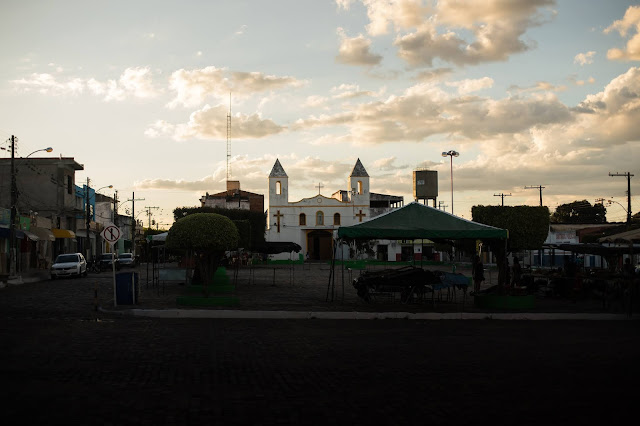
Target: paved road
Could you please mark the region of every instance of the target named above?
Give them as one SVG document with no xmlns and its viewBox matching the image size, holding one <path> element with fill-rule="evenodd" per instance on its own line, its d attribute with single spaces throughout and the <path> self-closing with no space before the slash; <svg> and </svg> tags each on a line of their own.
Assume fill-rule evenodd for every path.
<svg viewBox="0 0 640 426">
<path fill-rule="evenodd" d="M 417 321 L 395 320 L 355 321 L 308 320 L 211 320 L 134 318 L 97 314 L 92 310 L 90 278 L 43 283 L 51 288 L 27 284 L 0 290 L 0 365 L 2 413 L 4 419 L 16 419 L 15 424 L 181 425 L 204 424 L 444 424 L 490 422 L 524 424 L 621 424 L 628 414 L 636 415 L 640 351 L 638 321 Z M 45 303 L 55 296 L 57 304 Z"/>
</svg>

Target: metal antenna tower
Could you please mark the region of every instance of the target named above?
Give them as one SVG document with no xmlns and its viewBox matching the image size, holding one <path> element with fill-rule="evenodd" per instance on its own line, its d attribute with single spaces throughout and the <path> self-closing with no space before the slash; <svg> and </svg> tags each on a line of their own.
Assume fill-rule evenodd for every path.
<svg viewBox="0 0 640 426">
<path fill-rule="evenodd" d="M 231 170 L 230 166 L 231 150 L 231 93 L 230 91 L 229 100 L 229 111 L 227 115 L 227 153 L 226 158 L 227 174 L 226 178 L 228 182 L 231 178 Z"/>
</svg>

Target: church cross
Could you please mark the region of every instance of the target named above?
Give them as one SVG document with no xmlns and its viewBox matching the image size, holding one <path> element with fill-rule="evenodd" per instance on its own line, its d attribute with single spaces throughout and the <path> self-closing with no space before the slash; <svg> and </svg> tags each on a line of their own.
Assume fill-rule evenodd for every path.
<svg viewBox="0 0 640 426">
<path fill-rule="evenodd" d="M 319 196 L 321 193 L 321 188 L 325 187 L 319 182 L 317 186 L 318 186 Z"/>
<path fill-rule="evenodd" d="M 355 215 L 359 218 L 359 222 L 362 222 L 364 216 L 365 218 L 366 214 L 361 211 L 363 210 L 359 210 L 359 213 Z"/>
<path fill-rule="evenodd" d="M 281 219 L 284 215 L 280 213 L 279 209 L 275 215 L 274 213 L 274 217 L 276 217 L 277 223 L 277 231 L 279 234 L 280 230 Z"/>
</svg>

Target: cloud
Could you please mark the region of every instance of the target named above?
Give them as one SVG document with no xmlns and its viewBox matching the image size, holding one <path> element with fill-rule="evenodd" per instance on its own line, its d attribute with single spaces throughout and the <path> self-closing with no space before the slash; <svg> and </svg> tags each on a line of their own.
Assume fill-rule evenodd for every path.
<svg viewBox="0 0 640 426">
<path fill-rule="evenodd" d="M 510 86 L 508 89 L 509 92 L 523 93 L 540 92 L 562 92 L 567 90 L 567 86 L 563 85 L 555 85 L 549 82 L 543 81 L 537 81 L 534 85 L 527 87 L 522 87 L 515 85 Z M 575 78 L 572 80 L 570 80 L 575 82 Z"/>
<path fill-rule="evenodd" d="M 640 68 L 630 68 L 627 72 L 613 79 L 602 92 L 588 96 L 578 105 L 577 112 L 580 112 L 580 125 L 583 129 L 581 136 L 575 140 L 583 145 L 589 145 L 606 146 L 624 144 L 628 142 L 637 143 L 640 139 L 640 129 L 637 125 L 640 120 Z"/>
<path fill-rule="evenodd" d="M 453 68 L 437 68 L 426 71 L 422 71 L 417 74 L 414 78 L 414 80 L 422 82 L 426 82 L 435 81 L 442 79 L 447 76 L 453 73 Z"/>
<path fill-rule="evenodd" d="M 353 38 L 348 37 L 342 28 L 338 28 L 337 32 L 340 37 L 340 42 L 339 53 L 336 57 L 336 62 L 348 65 L 371 66 L 377 65 L 382 61 L 382 56 L 370 52 L 371 40 L 367 39 L 361 34 Z"/>
<path fill-rule="evenodd" d="M 214 174 L 193 180 L 177 179 L 149 178 L 138 181 L 134 183 L 135 189 L 176 190 L 180 190 L 190 192 L 194 192 L 194 205 L 198 204 L 198 199 L 207 192 L 212 193 L 217 193 L 226 190 L 226 159 L 213 164 Z M 250 192 L 265 193 L 266 181 L 266 177 L 275 160 L 269 157 L 256 158 L 252 159 L 245 156 L 235 156 L 230 159 L 231 169 L 234 177 L 241 176 L 241 188 Z"/>
<path fill-rule="evenodd" d="M 304 104 L 305 107 L 309 107 L 314 108 L 325 106 L 328 99 L 327 97 L 314 95 L 312 96 L 308 96 Z"/>
<path fill-rule="evenodd" d="M 335 99 L 351 99 L 368 96 L 369 97 L 377 97 L 382 95 L 386 91 L 386 87 L 382 87 L 376 92 L 364 90 L 360 90 L 359 85 L 355 84 L 342 84 L 339 86 L 331 88 L 332 98 Z"/>
<path fill-rule="evenodd" d="M 32 92 L 47 95 L 77 95 L 83 93 L 85 89 L 85 81 L 79 78 L 71 78 L 64 81 L 58 81 L 55 76 L 47 73 L 33 73 L 27 78 L 10 81 L 19 90 L 27 93 Z"/>
<path fill-rule="evenodd" d="M 170 89 L 176 93 L 175 97 L 167 106 L 171 108 L 181 105 L 187 107 L 199 106 L 209 97 L 219 100 L 227 100 L 230 92 L 236 96 L 245 97 L 256 93 L 288 87 L 299 87 L 305 83 L 292 77 L 279 77 L 256 72 L 227 71 L 227 69 L 210 66 L 205 68 L 189 70 L 181 69 L 172 73 L 169 83 Z"/>
<path fill-rule="evenodd" d="M 490 88 L 493 86 L 494 80 L 488 77 L 484 77 L 479 79 L 468 79 L 446 83 L 446 86 L 457 87 L 458 93 L 463 95 L 481 90 L 486 88 Z"/>
<path fill-rule="evenodd" d="M 121 101 L 131 97 L 140 98 L 152 98 L 158 96 L 160 92 L 153 85 L 150 68 L 134 67 L 125 69 L 118 80 L 99 81 L 93 78 L 86 80 L 75 76 L 64 81 L 59 81 L 50 74 L 32 74 L 29 78 L 11 81 L 15 86 L 26 92 L 34 92 L 51 95 L 78 95 L 87 91 L 95 95 L 100 96 L 106 101 Z"/>
<path fill-rule="evenodd" d="M 397 159 L 394 155 L 390 157 L 384 158 L 374 161 L 373 165 L 374 169 L 377 169 L 383 171 L 406 170 L 409 166 L 405 164 L 401 165 L 395 164 Z"/>
<path fill-rule="evenodd" d="M 219 105 L 212 107 L 206 104 L 203 108 L 192 113 L 187 123 L 179 124 L 172 124 L 162 120 L 158 120 L 145 131 L 145 135 L 152 138 L 164 136 L 170 137 L 176 140 L 201 139 L 226 140 L 227 134 L 226 118 L 228 111 L 226 105 Z M 285 130 L 285 127 L 278 125 L 271 120 L 262 118 L 260 114 L 253 114 L 249 115 L 235 114 L 232 118 L 232 139 L 256 139 L 277 134 Z"/>
<path fill-rule="evenodd" d="M 497 100 L 466 95 L 451 95 L 435 84 L 421 83 L 408 88 L 401 96 L 390 96 L 385 100 L 356 105 L 337 114 L 314 116 L 298 121 L 291 126 L 295 131 L 317 127 L 328 127 L 343 126 L 347 128 L 353 141 L 360 145 L 388 142 L 423 141 L 435 135 L 445 135 L 469 139 L 522 132 L 532 127 L 572 121 L 571 111 L 551 93 L 535 93 L 528 97 L 511 97 Z M 489 84 L 481 79 L 481 84 Z"/>
<path fill-rule="evenodd" d="M 593 51 L 589 51 L 585 53 L 580 53 L 575 56 L 574 59 L 574 63 L 576 63 L 582 66 L 593 63 L 593 58 L 597 52 Z"/>
<path fill-rule="evenodd" d="M 591 84 L 595 83 L 595 79 L 594 77 L 590 77 L 585 80 L 582 80 L 578 79 L 576 75 L 572 75 L 568 77 L 569 81 L 577 86 L 583 86 L 587 84 Z"/>
<path fill-rule="evenodd" d="M 247 28 L 247 25 L 241 25 L 241 26 L 237 31 L 236 29 L 235 35 L 243 35 Z"/>
<path fill-rule="evenodd" d="M 431 66 L 436 58 L 457 65 L 471 65 L 487 62 L 507 60 L 512 54 L 523 52 L 534 47 L 535 43 L 525 43 L 521 38 L 529 28 L 540 25 L 552 16 L 553 12 L 544 13 L 544 9 L 555 4 L 555 0 L 517 0 L 506 2 L 502 0 L 489 0 L 481 2 L 462 2 L 455 0 L 441 0 L 434 4 L 417 0 L 400 0 L 392 2 L 387 0 L 360 0 L 366 8 L 369 23 L 366 27 L 369 36 L 380 36 L 394 30 L 396 37 L 394 44 L 398 49 L 398 56 L 414 67 Z M 348 9 L 350 2 L 342 1 L 337 3 L 340 8 Z"/>
<path fill-rule="evenodd" d="M 611 60 L 617 60 L 624 61 L 633 60 L 635 61 L 640 60 L 640 6 L 630 6 L 626 11 L 622 20 L 617 20 L 604 30 L 605 35 L 616 30 L 622 38 L 626 38 L 629 31 L 634 32 L 623 49 L 615 48 L 608 50 L 607 54 L 607 58 Z"/>
</svg>

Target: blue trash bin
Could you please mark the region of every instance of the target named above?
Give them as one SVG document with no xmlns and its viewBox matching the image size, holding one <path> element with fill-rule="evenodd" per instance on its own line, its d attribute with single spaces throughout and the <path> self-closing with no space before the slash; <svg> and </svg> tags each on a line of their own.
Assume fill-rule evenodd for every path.
<svg viewBox="0 0 640 426">
<path fill-rule="evenodd" d="M 118 305 L 131 305 L 137 303 L 139 293 L 138 276 L 138 272 L 121 272 L 116 274 L 116 301 Z"/>
</svg>

